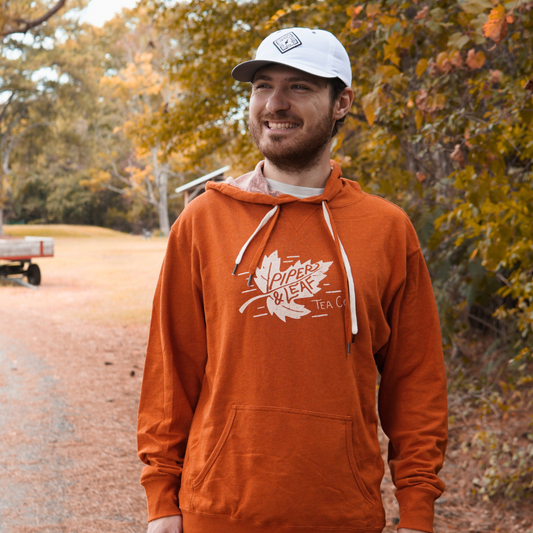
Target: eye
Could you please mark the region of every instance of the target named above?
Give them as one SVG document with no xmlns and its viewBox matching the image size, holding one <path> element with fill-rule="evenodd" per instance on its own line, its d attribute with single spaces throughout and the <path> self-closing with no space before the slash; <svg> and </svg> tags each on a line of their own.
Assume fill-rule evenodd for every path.
<svg viewBox="0 0 533 533">
<path fill-rule="evenodd" d="M 310 89 L 306 86 L 301 84 L 296 84 L 292 86 L 293 89 L 298 90 L 306 91 Z"/>
</svg>

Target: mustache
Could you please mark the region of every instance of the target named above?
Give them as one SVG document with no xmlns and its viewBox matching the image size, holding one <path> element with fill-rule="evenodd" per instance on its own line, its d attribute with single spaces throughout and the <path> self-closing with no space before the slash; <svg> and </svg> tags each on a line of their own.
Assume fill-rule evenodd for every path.
<svg viewBox="0 0 533 533">
<path fill-rule="evenodd" d="M 301 124 L 301 119 L 294 115 L 287 113 L 280 112 L 282 113 L 277 113 L 273 114 L 267 113 L 259 116 L 259 121 L 264 122 L 272 121 L 275 122 L 282 122 L 286 121 L 291 122 L 298 124 Z"/>
</svg>

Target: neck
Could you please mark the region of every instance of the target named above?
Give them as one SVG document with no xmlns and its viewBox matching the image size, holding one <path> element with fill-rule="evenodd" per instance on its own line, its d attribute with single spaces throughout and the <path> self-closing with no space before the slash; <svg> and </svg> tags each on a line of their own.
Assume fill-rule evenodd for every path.
<svg viewBox="0 0 533 533">
<path fill-rule="evenodd" d="M 313 188 L 324 188 L 327 181 L 331 173 L 331 165 L 329 157 L 329 150 L 326 150 L 321 158 L 312 165 L 308 167 L 299 169 L 281 169 L 267 158 L 264 163 L 263 174 L 266 178 L 283 183 L 297 186 L 301 186 Z"/>
</svg>

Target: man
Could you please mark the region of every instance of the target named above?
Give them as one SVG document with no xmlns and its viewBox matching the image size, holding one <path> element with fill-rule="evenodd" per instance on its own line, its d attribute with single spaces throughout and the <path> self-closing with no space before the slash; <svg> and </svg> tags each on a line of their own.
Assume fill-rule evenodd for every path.
<svg viewBox="0 0 533 533">
<path fill-rule="evenodd" d="M 150 533 L 379 533 L 386 523 L 379 489 L 384 469 L 377 435 L 376 378 L 380 372 L 379 410 L 382 426 L 390 439 L 389 462 L 399 501 L 401 533 L 432 532 L 433 504 L 444 488 L 438 477 L 446 445 L 446 391 L 439 323 L 430 281 L 414 229 L 403 211 L 383 199 L 363 193 L 357 183 L 342 179 L 339 165 L 329 159 L 331 139 L 353 102 L 349 56 L 339 41 L 328 32 L 295 27 L 273 33 L 259 47 L 255 60 L 239 64 L 232 73 L 236 80 L 252 83 L 249 111 L 249 129 L 264 159 L 253 172 L 221 184 L 208 183 L 207 192 L 189 205 L 173 227 L 155 298 L 139 414 L 139 455 L 146 464 L 141 480 L 147 492 Z"/>
</svg>

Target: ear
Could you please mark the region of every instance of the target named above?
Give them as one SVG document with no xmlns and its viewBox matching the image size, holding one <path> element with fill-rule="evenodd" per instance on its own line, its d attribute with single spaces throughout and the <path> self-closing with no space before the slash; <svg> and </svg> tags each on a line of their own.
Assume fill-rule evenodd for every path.
<svg viewBox="0 0 533 533">
<path fill-rule="evenodd" d="M 346 116 L 350 109 L 354 99 L 354 90 L 350 87 L 346 87 L 341 94 L 335 103 L 333 117 L 335 120 L 339 120 Z"/>
</svg>

